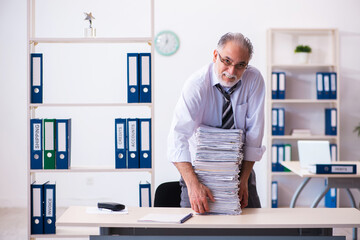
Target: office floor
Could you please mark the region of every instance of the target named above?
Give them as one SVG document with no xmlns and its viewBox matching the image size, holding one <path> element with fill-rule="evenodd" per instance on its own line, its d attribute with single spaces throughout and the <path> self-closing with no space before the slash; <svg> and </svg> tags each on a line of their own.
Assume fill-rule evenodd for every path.
<svg viewBox="0 0 360 240">
<path fill-rule="evenodd" d="M 27 217 L 27 213 L 25 208 L 0 208 L 0 240 L 22 240 L 26 239 L 27 231 L 27 223 L 26 219 Z M 339 229 L 334 229 L 334 235 L 346 236 L 346 240 L 352 240 L 352 229 L 343 228 Z M 57 209 L 57 215 L 60 216 L 65 209 Z M 358 229 L 358 239 L 360 239 L 360 232 Z M 83 238 L 75 238 L 78 240 L 83 240 Z M 60 238 L 56 238 L 56 240 L 60 240 Z M 66 238 L 66 240 L 70 240 L 70 238 Z"/>
</svg>

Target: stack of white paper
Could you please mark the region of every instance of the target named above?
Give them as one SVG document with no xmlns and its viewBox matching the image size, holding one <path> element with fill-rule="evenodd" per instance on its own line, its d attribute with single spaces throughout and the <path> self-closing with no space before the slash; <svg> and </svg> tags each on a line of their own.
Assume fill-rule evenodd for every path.
<svg viewBox="0 0 360 240">
<path fill-rule="evenodd" d="M 243 147 L 242 136 L 243 133 L 241 129 L 223 129 L 210 127 L 201 125 L 197 130 L 196 136 L 197 142 L 197 147 L 196 158 L 194 162 L 194 169 L 200 181 L 210 189 L 216 201 L 214 202 L 209 201 L 210 213 L 217 214 L 231 214 L 233 215 L 242 213 L 238 195 L 239 185 L 239 181 L 238 177 L 240 172 L 239 167 L 243 158 L 242 145 Z"/>
</svg>

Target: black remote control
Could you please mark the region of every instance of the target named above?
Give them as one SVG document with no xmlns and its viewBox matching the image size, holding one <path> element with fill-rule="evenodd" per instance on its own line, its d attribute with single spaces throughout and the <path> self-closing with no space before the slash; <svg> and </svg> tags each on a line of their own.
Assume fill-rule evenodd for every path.
<svg viewBox="0 0 360 240">
<path fill-rule="evenodd" d="M 99 202 L 98 204 L 98 208 L 101 209 L 108 209 L 114 211 L 120 211 L 124 209 L 125 209 L 125 205 L 119 203 L 111 202 Z"/>
</svg>

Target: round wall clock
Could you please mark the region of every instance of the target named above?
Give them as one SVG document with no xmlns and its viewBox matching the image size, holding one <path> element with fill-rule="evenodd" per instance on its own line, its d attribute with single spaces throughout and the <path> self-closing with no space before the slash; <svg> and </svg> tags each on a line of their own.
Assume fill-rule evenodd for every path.
<svg viewBox="0 0 360 240">
<path fill-rule="evenodd" d="M 179 48 L 180 42 L 178 37 L 174 32 L 170 31 L 163 31 L 159 33 L 158 33 L 155 38 L 155 48 L 158 53 L 164 56 L 169 56 L 174 54 Z"/>
</svg>

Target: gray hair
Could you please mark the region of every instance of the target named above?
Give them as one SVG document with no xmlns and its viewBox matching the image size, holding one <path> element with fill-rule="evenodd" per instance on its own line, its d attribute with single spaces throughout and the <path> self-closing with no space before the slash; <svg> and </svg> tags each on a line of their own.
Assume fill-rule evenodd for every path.
<svg viewBox="0 0 360 240">
<path fill-rule="evenodd" d="M 251 59 L 253 54 L 253 46 L 250 40 L 242 34 L 240 33 L 236 33 L 228 32 L 221 37 L 218 43 L 217 48 L 218 50 L 222 50 L 226 43 L 230 41 L 235 41 L 238 45 L 248 49 L 249 57 L 249 59 Z"/>
</svg>

